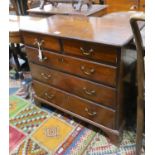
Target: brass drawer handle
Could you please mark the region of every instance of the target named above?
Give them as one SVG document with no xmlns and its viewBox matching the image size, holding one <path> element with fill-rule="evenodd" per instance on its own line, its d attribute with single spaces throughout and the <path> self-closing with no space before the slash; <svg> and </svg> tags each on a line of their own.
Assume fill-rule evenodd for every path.
<svg viewBox="0 0 155 155">
<path fill-rule="evenodd" d="M 93 74 L 95 71 L 94 67 L 93 69 L 92 67 L 89 71 L 85 69 L 85 66 L 81 65 L 81 70 L 82 70 L 84 74 L 89 75 Z"/>
<path fill-rule="evenodd" d="M 51 94 L 49 95 L 48 93 L 44 93 L 44 94 L 48 99 L 52 99 L 56 96 Z"/>
<path fill-rule="evenodd" d="M 51 78 L 51 75 L 49 74 L 41 73 L 41 75 L 43 78 L 47 80 Z"/>
<path fill-rule="evenodd" d="M 86 111 L 88 115 L 93 116 L 97 114 L 96 112 L 89 112 L 88 108 L 85 108 L 85 113 Z"/>
<path fill-rule="evenodd" d="M 35 37 L 34 42 L 33 44 L 41 47 L 44 42 L 44 40 L 41 40 L 41 41 L 36 38 Z"/>
<path fill-rule="evenodd" d="M 46 58 L 48 57 L 43 57 L 43 53 L 42 52 L 41 47 L 44 42 L 44 40 L 39 41 L 38 39 L 35 39 L 34 44 L 35 45 L 39 46 L 38 47 L 38 57 L 40 62 L 42 62 L 48 59 Z"/>
<path fill-rule="evenodd" d="M 92 48 L 88 50 L 88 51 L 81 47 L 80 46 L 80 51 L 81 51 L 83 55 L 87 56 L 91 56 L 94 51 Z"/>
<path fill-rule="evenodd" d="M 94 90 L 88 91 L 86 87 L 83 87 L 83 89 L 85 93 L 86 94 L 91 96 L 95 94 L 97 92 Z"/>
</svg>

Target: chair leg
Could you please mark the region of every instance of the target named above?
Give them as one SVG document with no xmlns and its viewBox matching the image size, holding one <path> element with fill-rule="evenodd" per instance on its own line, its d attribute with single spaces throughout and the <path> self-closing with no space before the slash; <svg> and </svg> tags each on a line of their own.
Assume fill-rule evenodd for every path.
<svg viewBox="0 0 155 155">
<path fill-rule="evenodd" d="M 11 43 L 10 45 L 12 52 L 14 60 L 16 64 L 17 70 L 20 71 L 21 69 L 20 64 L 18 60 L 17 50 L 14 44 L 15 43 Z"/>
<path fill-rule="evenodd" d="M 144 125 L 144 100 L 139 98 L 137 98 L 137 124 L 136 139 L 136 155 L 140 155 L 142 146 L 142 142 Z"/>
</svg>

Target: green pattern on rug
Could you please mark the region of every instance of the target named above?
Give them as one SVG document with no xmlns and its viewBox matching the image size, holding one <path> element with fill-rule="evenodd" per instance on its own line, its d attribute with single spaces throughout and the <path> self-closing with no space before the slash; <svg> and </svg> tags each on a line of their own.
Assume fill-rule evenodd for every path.
<svg viewBox="0 0 155 155">
<path fill-rule="evenodd" d="M 27 106 L 28 107 L 22 109 L 16 116 L 10 119 L 10 124 L 11 124 L 22 130 L 23 132 L 29 134 L 36 128 L 45 120 L 49 117 L 48 113 L 43 111 L 44 110 L 39 109 L 35 106 L 34 105 L 31 105 Z"/>
<path fill-rule="evenodd" d="M 30 104 L 29 102 L 17 96 L 13 95 L 11 97 L 10 95 L 9 102 L 10 102 L 9 107 L 9 117 L 11 118 L 15 116 L 19 111 Z"/>
</svg>

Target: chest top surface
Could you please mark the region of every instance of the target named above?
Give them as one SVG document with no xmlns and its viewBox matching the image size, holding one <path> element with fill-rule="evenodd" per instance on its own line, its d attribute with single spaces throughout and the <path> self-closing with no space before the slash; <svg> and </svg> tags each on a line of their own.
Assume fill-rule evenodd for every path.
<svg viewBox="0 0 155 155">
<path fill-rule="evenodd" d="M 46 18 L 31 17 L 27 18 L 21 18 L 20 23 L 20 30 L 22 31 L 38 33 L 54 36 L 62 38 L 67 38 L 85 41 L 99 43 L 121 47 L 128 43 L 132 38 L 133 37 L 132 32 L 129 21 L 130 20 L 130 16 L 136 12 L 123 12 L 121 13 L 113 13 L 106 15 L 102 17 L 96 17 L 72 16 L 57 15 Z M 138 24 L 142 27 L 143 23 L 142 22 Z"/>
</svg>

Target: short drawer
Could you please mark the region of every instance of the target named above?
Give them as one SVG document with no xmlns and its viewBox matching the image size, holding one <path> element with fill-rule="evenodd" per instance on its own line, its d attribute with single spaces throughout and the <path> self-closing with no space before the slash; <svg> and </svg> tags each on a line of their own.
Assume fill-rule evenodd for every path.
<svg viewBox="0 0 155 155">
<path fill-rule="evenodd" d="M 83 79 L 58 71 L 41 66 L 36 64 L 30 63 L 30 67 L 32 76 L 33 78 L 40 81 L 51 85 L 60 89 L 64 90 L 68 92 L 79 96 L 96 102 L 99 104 L 108 106 L 114 108 L 115 108 L 116 104 L 116 89 L 112 88 Z"/>
<path fill-rule="evenodd" d="M 50 36 L 40 34 L 32 33 L 23 32 L 24 43 L 26 45 L 34 46 L 34 47 L 38 48 L 38 42 L 40 45 L 41 49 L 48 49 L 52 50 L 59 51 L 61 50 L 60 46 L 59 41 L 58 39 Z"/>
<path fill-rule="evenodd" d="M 94 81 L 102 83 L 108 85 L 112 86 L 116 86 L 116 77 L 117 67 L 106 65 L 100 63 L 96 63 L 92 61 L 85 60 L 73 57 L 55 53 L 47 51 L 43 51 L 43 56 L 46 57 L 46 60 L 40 62 L 38 58 L 38 52 L 37 50 L 33 48 L 27 47 L 26 50 L 28 57 L 29 61 L 52 68 L 76 75 Z"/>
<path fill-rule="evenodd" d="M 113 47 L 99 44 L 83 42 L 74 40 L 63 40 L 63 42 L 64 52 L 70 55 L 73 55 L 78 56 L 82 58 L 86 58 L 98 61 L 108 62 L 109 63 L 116 64 L 118 59 L 117 58 L 117 49 Z"/>
<path fill-rule="evenodd" d="M 35 81 L 33 81 L 33 87 L 36 93 L 36 95 L 50 102 L 59 106 L 64 109 L 79 115 L 92 121 L 107 127 L 114 128 L 115 122 L 115 117 L 116 113 L 115 110 L 112 110 L 109 108 L 98 106 L 94 103 L 87 100 L 85 100 L 60 90 L 49 86 L 39 82 Z"/>
</svg>

